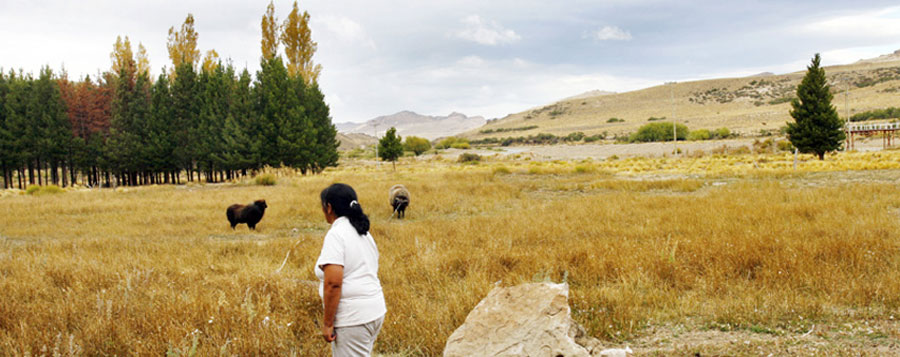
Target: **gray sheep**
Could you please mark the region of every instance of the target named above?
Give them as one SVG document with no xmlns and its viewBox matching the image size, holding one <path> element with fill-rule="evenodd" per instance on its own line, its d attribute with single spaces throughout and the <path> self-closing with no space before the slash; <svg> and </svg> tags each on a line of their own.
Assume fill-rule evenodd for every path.
<svg viewBox="0 0 900 357">
<path fill-rule="evenodd" d="M 393 208 L 391 218 L 393 218 L 395 212 L 398 218 L 405 218 L 405 211 L 408 206 L 410 202 L 410 195 L 408 191 L 405 186 L 399 184 L 392 186 L 389 192 L 390 196 L 390 203 Z"/>
</svg>

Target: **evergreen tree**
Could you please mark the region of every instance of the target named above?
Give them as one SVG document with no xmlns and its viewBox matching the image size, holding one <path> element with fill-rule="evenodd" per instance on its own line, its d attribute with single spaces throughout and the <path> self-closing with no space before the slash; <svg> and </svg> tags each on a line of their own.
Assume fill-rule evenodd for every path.
<svg viewBox="0 0 900 357">
<path fill-rule="evenodd" d="M 19 189 L 24 189 L 25 169 L 28 169 L 27 183 L 31 184 L 35 182 L 34 178 L 33 163 L 36 134 L 30 120 L 28 120 L 28 100 L 31 96 L 31 77 L 24 75 L 21 71 L 17 74 L 11 71 L 7 81 L 9 90 L 5 99 L 5 125 L 11 140 L 5 145 L 9 150 L 9 159 L 14 167 L 20 168 L 19 176 L 20 180 Z"/>
<path fill-rule="evenodd" d="M 298 77 L 288 77 L 289 92 L 284 93 L 281 120 L 277 143 L 281 162 L 285 166 L 300 169 L 304 175 L 311 166 L 311 160 L 315 142 L 315 132 L 305 107 L 307 90 L 304 81 Z"/>
<path fill-rule="evenodd" d="M 5 189 L 13 187 L 12 176 L 12 171 L 14 167 L 12 146 L 13 138 L 11 132 L 7 129 L 5 103 L 9 88 L 8 80 L 2 69 L 0 69 L 0 169 L 2 172 L 3 188 Z"/>
<path fill-rule="evenodd" d="M 159 173 L 163 173 L 165 182 L 176 182 L 174 175 L 178 172 L 178 163 L 175 156 L 176 141 L 174 127 L 174 113 L 173 104 L 169 89 L 169 83 L 164 68 L 162 73 L 156 80 L 151 89 L 150 111 L 147 122 L 147 134 L 145 140 L 150 161 L 150 170 Z"/>
<path fill-rule="evenodd" d="M 175 147 L 174 156 L 180 168 L 188 171 L 188 180 L 193 180 L 193 156 L 192 148 L 196 141 L 191 135 L 194 131 L 199 115 L 199 87 L 196 73 L 191 63 L 180 63 L 175 71 L 176 75 L 171 87 L 173 121 L 171 127 L 174 132 Z"/>
<path fill-rule="evenodd" d="M 267 165 L 275 167 L 281 166 L 281 161 L 286 155 L 280 151 L 279 143 L 284 140 L 280 137 L 285 131 L 282 127 L 288 113 L 293 89 L 282 61 L 279 57 L 261 61 L 261 68 L 256 77 L 256 81 L 253 89 L 256 117 L 253 130 L 254 138 L 259 144 L 259 163 L 261 167 Z"/>
<path fill-rule="evenodd" d="M 327 167 L 336 166 L 338 162 L 339 156 L 337 149 L 340 144 L 336 138 L 337 132 L 329 113 L 329 108 L 324 99 L 324 95 L 320 90 L 317 83 L 313 82 L 308 88 L 309 93 L 305 105 L 307 109 L 308 115 L 312 122 L 313 130 L 315 136 L 310 169 L 315 173 L 319 173 Z"/>
<path fill-rule="evenodd" d="M 232 93 L 231 108 L 226 118 L 222 131 L 222 149 L 217 158 L 220 162 L 227 163 L 226 168 L 230 170 L 240 170 L 245 174 L 247 169 L 257 169 L 259 160 L 259 147 L 258 142 L 254 140 L 254 134 L 251 130 L 253 121 L 255 117 L 253 110 L 253 98 L 251 90 L 251 77 L 249 72 L 245 69 L 235 83 Z"/>
<path fill-rule="evenodd" d="M 148 129 L 146 123 L 149 112 L 149 94 L 147 90 L 149 83 L 146 73 L 139 74 L 134 80 L 134 74 L 122 69 L 117 80 L 117 84 L 112 106 L 112 116 L 108 142 L 106 148 L 106 154 L 115 170 L 119 173 L 120 178 L 128 185 L 138 185 L 138 175 L 145 172 L 145 168 L 150 164 L 149 154 L 144 141 Z"/>
<path fill-rule="evenodd" d="M 824 153 L 840 149 L 845 136 L 843 129 L 844 121 L 840 119 L 835 108 L 831 103 L 833 96 L 830 91 L 824 69 L 820 67 L 820 56 L 817 52 L 805 76 L 797 89 L 797 97 L 791 101 L 792 108 L 790 115 L 795 119 L 793 123 L 787 123 L 787 135 L 792 145 L 802 152 L 807 153 L 815 153 L 820 160 L 824 160 Z"/>
<path fill-rule="evenodd" d="M 396 161 L 403 153 L 403 148 L 400 135 L 396 135 L 396 129 L 392 126 L 386 133 L 384 137 L 381 138 L 378 144 L 378 156 L 383 160 L 392 162 L 394 169 L 396 168 Z"/>
<path fill-rule="evenodd" d="M 54 184 L 60 184 L 60 167 L 65 173 L 64 165 L 70 153 L 72 134 L 71 128 L 66 109 L 65 103 L 62 98 L 58 84 L 50 67 L 43 67 L 34 85 L 33 99 L 29 102 L 31 106 L 29 113 L 32 121 L 36 121 L 38 138 L 37 143 L 38 156 L 50 171 L 50 181 Z"/>
</svg>

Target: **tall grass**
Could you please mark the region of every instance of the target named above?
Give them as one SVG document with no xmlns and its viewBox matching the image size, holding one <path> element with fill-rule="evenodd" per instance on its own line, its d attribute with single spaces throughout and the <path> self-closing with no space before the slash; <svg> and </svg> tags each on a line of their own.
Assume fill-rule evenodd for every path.
<svg viewBox="0 0 900 357">
<path fill-rule="evenodd" d="M 158 355 L 168 353 L 211 355 L 330 355 L 317 326 L 322 311 L 312 268 L 327 229 L 318 202 L 318 191 L 335 181 L 353 185 L 372 220 L 372 231 L 381 251 L 381 276 L 389 311 L 375 350 L 384 353 L 439 355 L 448 336 L 495 284 L 510 285 L 546 278 L 570 282 L 573 316 L 593 335 L 608 341 L 628 341 L 650 325 L 688 322 L 709 326 L 804 329 L 811 323 L 845 321 L 850 316 L 882 317 L 900 306 L 900 225 L 897 218 L 900 196 L 893 183 L 840 183 L 827 177 L 777 176 L 734 178 L 725 186 L 708 185 L 706 179 L 651 181 L 617 179 L 607 172 L 575 171 L 572 164 L 553 163 L 532 172 L 495 175 L 491 166 L 408 166 L 398 171 L 352 166 L 311 177 L 281 178 L 278 186 L 163 186 L 117 191 L 76 191 L 37 198 L 19 194 L 0 198 L 0 355 L 68 353 Z M 229 205 L 266 198 L 269 207 L 256 232 L 230 229 L 223 210 Z M 389 220 L 388 188 L 397 182 L 406 185 L 414 196 L 406 221 Z M 283 271 L 275 273 L 288 250 L 293 251 Z M 798 184 L 814 179 L 828 184 L 821 187 Z"/>
</svg>

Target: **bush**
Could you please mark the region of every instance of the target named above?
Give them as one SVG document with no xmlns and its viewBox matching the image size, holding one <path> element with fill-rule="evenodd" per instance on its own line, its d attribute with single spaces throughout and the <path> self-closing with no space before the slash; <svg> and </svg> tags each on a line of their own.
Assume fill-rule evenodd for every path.
<svg viewBox="0 0 900 357">
<path fill-rule="evenodd" d="M 723 139 L 728 138 L 732 136 L 732 134 L 728 128 L 723 127 L 723 128 L 716 129 L 712 134 L 712 138 L 719 139 Z"/>
<path fill-rule="evenodd" d="M 605 122 L 609 123 L 613 123 L 624 122 L 625 120 L 623 119 L 612 117 Z"/>
<path fill-rule="evenodd" d="M 54 185 L 43 186 L 35 185 L 31 185 L 26 188 L 25 193 L 29 195 L 33 195 L 37 196 L 47 194 L 56 194 L 66 192 L 58 186 Z"/>
<path fill-rule="evenodd" d="M 692 141 L 696 141 L 709 140 L 712 136 L 709 130 L 705 129 L 698 129 L 700 130 L 691 131 L 689 135 L 688 136 L 688 140 Z"/>
<path fill-rule="evenodd" d="M 454 137 L 448 137 L 441 140 L 434 148 L 441 149 L 445 149 L 453 147 L 454 144 L 461 143 L 457 146 L 462 146 L 462 143 L 464 143 L 466 147 L 464 148 L 468 148 L 469 142 L 467 139 Z M 455 148 L 461 148 L 457 147 Z"/>
<path fill-rule="evenodd" d="M 262 174 L 264 175 L 259 175 L 255 177 L 254 182 L 256 185 L 267 186 L 272 186 L 276 184 L 277 182 L 276 177 L 272 174 Z"/>
<path fill-rule="evenodd" d="M 776 143 L 778 151 L 785 151 L 792 152 L 794 149 L 793 145 L 787 140 L 781 140 Z"/>
<path fill-rule="evenodd" d="M 629 142 L 648 142 L 667 141 L 672 140 L 673 132 L 673 123 L 667 122 L 663 123 L 653 123 L 647 124 L 638 129 L 638 131 L 629 137 Z M 683 140 L 686 138 L 689 131 L 685 125 L 681 124 L 677 124 L 675 127 L 675 135 L 678 140 Z"/>
<path fill-rule="evenodd" d="M 472 153 L 463 153 L 458 157 L 457 161 L 460 163 L 478 162 L 481 161 L 482 157 L 480 155 Z"/>
<path fill-rule="evenodd" d="M 419 137 L 411 136 L 407 136 L 404 143 L 404 150 L 413 152 L 417 156 L 431 149 L 431 143 L 427 139 Z"/>
<path fill-rule="evenodd" d="M 657 121 L 661 121 L 666 119 L 666 117 L 650 117 L 646 120 L 650 122 Z"/>
<path fill-rule="evenodd" d="M 25 192 L 29 195 L 34 195 L 40 192 L 41 188 L 40 186 L 36 185 L 31 185 L 27 187 Z"/>
<path fill-rule="evenodd" d="M 502 175 L 509 174 L 511 173 L 510 169 L 504 166 L 498 166 L 493 169 L 493 174 L 496 175 Z"/>
<path fill-rule="evenodd" d="M 469 142 L 456 142 L 452 144 L 451 145 L 450 147 L 454 149 L 463 149 L 463 150 L 471 148 Z"/>
<path fill-rule="evenodd" d="M 864 121 L 870 120 L 881 119 L 900 118 L 900 108 L 894 107 L 888 107 L 890 108 L 872 110 L 856 114 L 851 116 L 850 119 L 851 122 Z"/>
<path fill-rule="evenodd" d="M 586 165 L 577 165 L 574 169 L 575 174 L 576 173 L 592 173 L 596 171 L 596 169 L 594 166 Z"/>
</svg>

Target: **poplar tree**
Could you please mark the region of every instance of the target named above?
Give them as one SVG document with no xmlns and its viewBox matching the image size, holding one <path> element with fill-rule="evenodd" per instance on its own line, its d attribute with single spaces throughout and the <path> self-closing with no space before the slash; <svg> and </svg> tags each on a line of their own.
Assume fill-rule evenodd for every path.
<svg viewBox="0 0 900 357">
<path fill-rule="evenodd" d="M 274 14 L 274 5 L 271 0 L 261 20 L 261 34 L 262 32 L 261 46 L 262 60 L 271 60 L 277 56 L 278 44 L 278 26 L 277 19 Z"/>
<path fill-rule="evenodd" d="M 797 89 L 797 98 L 792 100 L 790 115 L 794 118 L 794 122 L 787 123 L 787 135 L 792 145 L 802 152 L 816 154 L 820 160 L 824 160 L 825 153 L 840 149 L 845 136 L 843 129 L 844 121 L 840 119 L 835 108 L 831 103 L 833 96 L 830 91 L 825 72 L 820 66 L 821 56 L 817 53 L 812 60 L 811 65 L 807 67 L 808 71 Z"/>
<path fill-rule="evenodd" d="M 313 57 L 317 49 L 317 43 L 312 40 L 311 31 L 309 27 L 310 16 L 306 11 L 300 12 L 297 1 L 294 1 L 292 10 L 282 26 L 282 31 L 280 39 L 285 48 L 285 56 L 287 60 L 288 73 L 292 76 L 299 76 L 303 78 L 307 85 L 317 81 L 322 69 L 321 65 L 313 63 Z"/>
<path fill-rule="evenodd" d="M 183 63 L 195 68 L 200 60 L 200 52 L 197 46 L 198 34 L 194 28 L 194 19 L 193 15 L 189 13 L 181 26 L 180 30 L 176 31 L 175 27 L 171 27 L 168 32 L 168 38 L 167 47 L 169 55 L 173 65 L 170 75 L 170 80 L 174 79 L 178 74 L 178 69 Z"/>
</svg>

